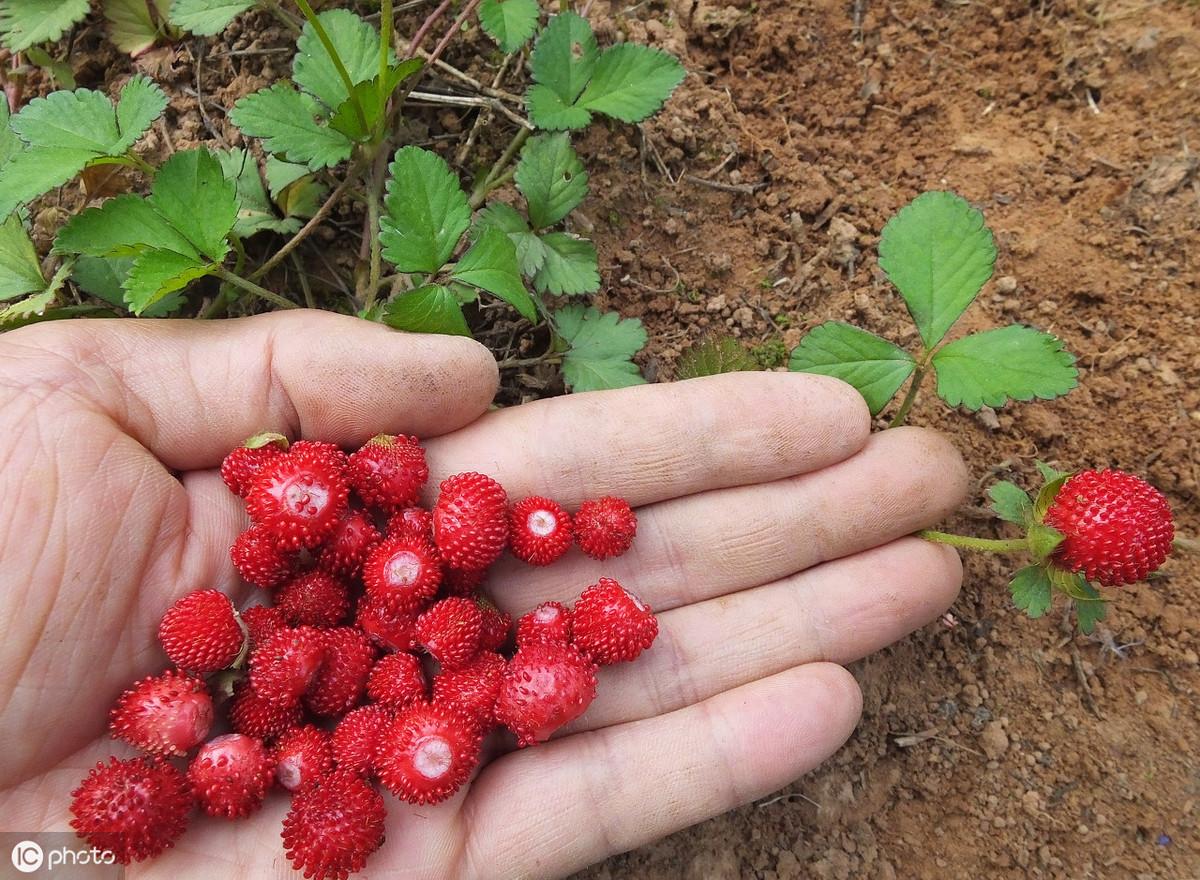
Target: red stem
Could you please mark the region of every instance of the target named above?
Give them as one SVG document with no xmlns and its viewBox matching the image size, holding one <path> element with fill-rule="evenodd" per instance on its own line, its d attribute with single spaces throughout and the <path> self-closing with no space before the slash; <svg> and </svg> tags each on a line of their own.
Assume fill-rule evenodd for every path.
<svg viewBox="0 0 1200 880">
<path fill-rule="evenodd" d="M 427 61 L 427 65 L 431 66 L 435 64 L 449 44 L 455 34 L 459 32 L 462 24 L 466 19 L 480 4 L 483 0 L 468 0 L 460 13 L 448 30 Z"/>
<path fill-rule="evenodd" d="M 443 0 L 443 2 L 429 14 L 412 39 L 408 51 L 408 58 L 415 57 L 421 44 L 436 22 L 449 8 L 454 0 Z"/>
</svg>

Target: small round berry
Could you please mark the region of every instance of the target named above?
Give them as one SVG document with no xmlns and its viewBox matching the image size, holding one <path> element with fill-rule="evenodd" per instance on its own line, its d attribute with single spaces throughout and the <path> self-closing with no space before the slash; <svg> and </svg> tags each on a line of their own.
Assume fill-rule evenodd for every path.
<svg viewBox="0 0 1200 880">
<path fill-rule="evenodd" d="M 598 584 L 588 587 L 576 602 L 571 614 L 572 642 L 582 653 L 601 665 L 633 660 L 652 644 L 658 634 L 658 622 L 648 606 L 613 579 L 601 578 Z"/>
<path fill-rule="evenodd" d="M 428 653 L 436 659 L 444 669 L 455 669 L 467 665 L 480 650 L 483 624 L 483 616 L 478 605 L 474 600 L 457 597 L 452 597 L 438 601 L 418 618 L 416 629 L 417 638 Z"/>
<path fill-rule="evenodd" d="M 275 764 L 261 740 L 235 733 L 217 737 L 203 745 L 188 766 L 187 776 L 198 804 L 208 815 L 233 819 L 243 817 L 260 808 L 274 776 Z"/>
<path fill-rule="evenodd" d="M 429 475 L 424 452 L 415 437 L 382 434 L 373 438 L 349 458 L 348 475 L 351 485 L 366 504 L 389 512 L 415 504 Z"/>
<path fill-rule="evenodd" d="M 275 778 L 282 787 L 291 792 L 296 792 L 329 774 L 334 766 L 329 733 L 313 725 L 307 725 L 289 731 L 281 735 L 272 752 L 272 758 L 275 763 Z"/>
<path fill-rule="evenodd" d="M 368 782 L 353 773 L 336 772 L 296 793 L 283 823 L 282 839 L 285 852 L 294 869 L 312 880 L 342 880 L 365 867 L 367 858 L 381 846 L 384 840 L 386 808 L 383 798 Z"/>
<path fill-rule="evenodd" d="M 71 794 L 72 828 L 94 848 L 112 853 L 117 862 L 124 865 L 154 857 L 173 845 L 185 830 L 192 803 L 190 788 L 183 773 L 168 763 L 141 758 L 121 760 L 111 756 L 108 764 L 98 763 Z"/>
<path fill-rule="evenodd" d="M 152 754 L 162 756 L 183 755 L 201 742 L 208 733 L 214 718 L 212 698 L 203 680 L 171 670 L 156 676 L 144 678 L 120 696 L 110 714 L 110 728 L 114 736 Z"/>
<path fill-rule="evenodd" d="M 538 496 L 532 496 L 515 503 L 510 511 L 510 551 L 519 559 L 535 566 L 546 566 L 560 558 L 570 548 L 573 538 L 571 517 L 562 507 L 552 500 Z"/>
<path fill-rule="evenodd" d="M 367 695 L 373 702 L 399 709 L 426 698 L 427 685 L 420 660 L 412 654 L 398 652 L 384 656 L 377 661 L 369 677 L 367 685 Z"/>
<path fill-rule="evenodd" d="M 297 568 L 297 553 L 279 548 L 275 535 L 264 526 L 253 525 L 237 537 L 230 551 L 231 559 L 240 576 L 249 583 L 267 590 L 274 589 L 292 577 Z"/>
<path fill-rule="evenodd" d="M 281 549 L 292 550 L 317 547 L 335 530 L 347 505 L 349 490 L 342 471 L 337 468 L 328 452 L 301 448 L 297 442 L 290 451 L 265 465 L 251 485 L 246 495 L 247 509 L 253 521 L 261 525 L 272 535 Z"/>
<path fill-rule="evenodd" d="M 436 549 L 422 539 L 401 535 L 383 540 L 370 552 L 363 566 L 363 578 L 367 595 L 372 604 L 380 605 L 395 613 L 416 611 L 435 596 L 442 579 L 442 564 Z"/>
<path fill-rule="evenodd" d="M 479 762 L 481 739 L 476 723 L 453 706 L 419 703 L 398 713 L 394 722 L 384 733 L 377 746 L 376 766 L 381 782 L 397 797 L 414 804 L 434 804 L 448 799 L 466 782 Z"/>
<path fill-rule="evenodd" d="M 583 552 L 594 559 L 601 560 L 622 555 L 631 547 L 637 528 L 637 518 L 627 502 L 619 498 L 608 496 L 583 502 L 573 521 L 576 541 Z"/>
<path fill-rule="evenodd" d="M 330 536 L 317 555 L 318 566 L 324 571 L 339 577 L 354 578 L 360 575 L 363 563 L 370 552 L 381 538 L 370 516 L 363 510 L 354 509 L 345 511 Z"/>
<path fill-rule="evenodd" d="M 179 667 L 204 675 L 224 669 L 234 661 L 244 646 L 245 634 L 239 624 L 232 604 L 225 594 L 217 590 L 198 590 L 184 596 L 175 602 L 162 617 L 157 636 L 169 659 Z"/>
<path fill-rule="evenodd" d="M 283 435 L 274 433 L 262 433 L 250 438 L 240 447 L 234 449 L 223 460 L 220 471 L 223 480 L 229 489 L 237 495 L 244 497 L 250 485 L 262 467 L 284 453 L 288 447 L 288 441 Z"/>
<path fill-rule="evenodd" d="M 464 473 L 449 477 L 441 483 L 439 496 L 433 512 L 433 530 L 435 542 L 445 561 L 450 566 L 466 570 L 485 570 L 504 551 L 509 535 L 506 493 L 497 481 L 478 473 Z"/>
<path fill-rule="evenodd" d="M 347 712 L 334 728 L 331 738 L 332 753 L 338 769 L 364 775 L 368 775 L 374 772 L 377 745 L 384 732 L 390 726 L 395 712 L 385 705 L 369 704 Z"/>
<path fill-rule="evenodd" d="M 517 622 L 516 641 L 519 648 L 529 644 L 542 643 L 566 645 L 571 642 L 571 611 L 559 602 L 545 602 L 520 617 Z"/>
<path fill-rule="evenodd" d="M 570 646 L 547 644 L 532 644 L 519 649 L 507 666 L 495 709 L 496 720 L 514 732 L 521 747 L 529 746 L 546 740 L 559 728 L 582 715 L 594 699 L 596 691 L 596 665 Z"/>
<path fill-rule="evenodd" d="M 349 596 L 346 584 L 337 578 L 323 571 L 315 570 L 298 576 L 281 587 L 275 597 L 276 605 L 290 626 L 306 625 L 321 628 L 337 626 L 349 612 Z"/>
</svg>

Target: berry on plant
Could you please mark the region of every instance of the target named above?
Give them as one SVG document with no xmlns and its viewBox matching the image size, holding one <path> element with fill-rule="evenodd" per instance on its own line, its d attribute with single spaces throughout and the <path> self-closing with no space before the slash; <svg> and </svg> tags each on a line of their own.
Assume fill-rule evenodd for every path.
<svg viewBox="0 0 1200 880">
<path fill-rule="evenodd" d="M 110 757 L 108 764 L 98 763 L 72 793 L 71 827 L 93 847 L 112 853 L 117 862 L 124 865 L 156 856 L 173 845 L 185 830 L 192 803 L 190 788 L 183 773 L 170 764 L 141 757 L 125 760 Z"/>
<path fill-rule="evenodd" d="M 280 548 L 275 537 L 264 525 L 254 525 L 241 533 L 232 546 L 230 554 L 233 563 L 240 576 L 249 583 L 267 590 L 274 589 L 289 579 L 296 570 L 296 553 Z"/>
<path fill-rule="evenodd" d="M 483 616 L 478 605 L 474 600 L 457 597 L 452 597 L 438 601 L 418 618 L 416 626 L 416 635 L 423 648 L 439 662 L 444 669 L 458 669 L 469 663 L 480 650 L 483 622 Z"/>
<path fill-rule="evenodd" d="M 466 570 L 479 570 L 487 568 L 503 552 L 508 540 L 507 496 L 501 485 L 489 477 L 474 472 L 453 475 L 441 483 L 439 496 L 433 512 L 433 530 L 435 542 L 448 566 Z"/>
<path fill-rule="evenodd" d="M 223 480 L 228 488 L 238 496 L 244 497 L 250 485 L 264 465 L 283 454 L 288 446 L 288 441 L 283 435 L 272 433 L 262 433 L 248 439 L 243 446 L 235 448 L 223 460 L 220 471 Z"/>
<path fill-rule="evenodd" d="M 329 733 L 313 725 L 307 725 L 289 731 L 280 736 L 271 755 L 275 766 L 275 778 L 282 787 L 291 792 L 296 792 L 332 772 L 333 760 Z"/>
<path fill-rule="evenodd" d="M 637 518 L 629 504 L 620 498 L 606 496 L 599 499 L 583 502 L 573 520 L 575 539 L 582 551 L 593 559 L 602 560 L 622 555 L 631 547 L 637 528 Z"/>
<path fill-rule="evenodd" d="M 397 797 L 414 804 L 434 804 L 449 798 L 466 782 L 479 760 L 481 738 L 475 723 L 454 706 L 419 703 L 401 711 L 382 736 L 377 746 L 376 767 L 381 782 Z"/>
<path fill-rule="evenodd" d="M 162 617 L 158 633 L 159 640 L 169 659 L 179 667 L 201 674 L 216 672 L 230 665 L 242 650 L 245 640 L 245 634 L 240 626 L 229 598 L 218 590 L 199 590 L 188 594 L 177 601 Z"/>
<path fill-rule="evenodd" d="M 560 603 L 551 601 L 543 603 L 520 617 L 517 622 L 516 641 L 518 648 L 529 644 L 542 643 L 566 645 L 571 642 L 571 611 Z"/>
<path fill-rule="evenodd" d="M 573 537 L 571 517 L 562 507 L 552 500 L 538 496 L 530 496 L 512 505 L 509 515 L 510 531 L 510 550 L 518 559 L 537 566 L 546 566 L 557 560 L 570 548 Z"/>
<path fill-rule="evenodd" d="M 289 452 L 266 464 L 254 480 L 246 494 L 247 509 L 253 521 L 273 535 L 280 549 L 316 548 L 334 531 L 347 504 L 348 490 L 343 473 L 327 450 L 304 448 L 297 442 Z"/>
<path fill-rule="evenodd" d="M 362 573 L 367 597 L 372 603 L 381 605 L 393 612 L 415 611 L 435 596 L 442 579 L 442 565 L 436 549 L 424 540 L 405 535 L 384 539 L 369 554 L 364 564 Z"/>
<path fill-rule="evenodd" d="M 282 838 L 285 851 L 294 869 L 312 880 L 342 880 L 365 866 L 366 859 L 383 844 L 387 808 L 382 797 L 366 780 L 350 772 L 335 772 L 298 792 L 283 823 Z"/>
<path fill-rule="evenodd" d="M 259 739 L 236 733 L 217 737 L 203 745 L 188 767 L 187 777 L 198 804 L 208 815 L 233 819 L 243 817 L 260 808 L 274 776 L 275 763 Z"/>
<path fill-rule="evenodd" d="M 415 504 L 429 475 L 424 452 L 415 437 L 382 434 L 376 436 L 350 456 L 347 473 L 351 485 L 366 504 L 389 511 L 400 509 Z"/>
<path fill-rule="evenodd" d="M 658 633 L 658 623 L 650 608 L 612 579 L 602 577 L 598 583 L 587 588 L 576 602 L 571 615 L 572 641 L 575 647 L 602 666 L 632 660 L 652 644 Z"/>
<path fill-rule="evenodd" d="M 344 619 L 349 610 L 349 599 L 347 587 L 342 581 L 324 571 L 314 570 L 298 576 L 289 581 L 280 588 L 275 597 L 276 605 L 290 626 L 307 625 L 320 628 L 334 627 Z"/>
<path fill-rule="evenodd" d="M 545 741 L 556 730 L 583 714 L 594 699 L 596 690 L 596 665 L 570 646 L 547 644 L 532 644 L 519 649 L 508 665 L 496 704 L 496 720 L 513 731 L 522 747 Z"/>
<path fill-rule="evenodd" d="M 110 727 L 113 735 L 144 751 L 160 756 L 183 755 L 203 741 L 213 723 L 213 705 L 211 696 L 203 680 L 174 671 L 168 671 L 157 676 L 144 678 L 120 696 L 110 714 Z"/>
<path fill-rule="evenodd" d="M 367 695 L 374 702 L 395 708 L 403 708 L 412 703 L 426 698 L 426 683 L 420 660 L 410 653 L 397 652 L 380 658 L 371 671 L 367 685 Z"/>
</svg>

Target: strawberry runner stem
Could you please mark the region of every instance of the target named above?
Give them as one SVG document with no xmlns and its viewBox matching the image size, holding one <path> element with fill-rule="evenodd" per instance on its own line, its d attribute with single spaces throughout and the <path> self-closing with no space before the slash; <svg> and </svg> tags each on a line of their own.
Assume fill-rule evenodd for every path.
<svg viewBox="0 0 1200 880">
<path fill-rule="evenodd" d="M 953 534 L 930 530 L 923 530 L 916 533 L 918 537 L 930 542 L 943 544 L 963 549 L 997 553 L 1005 553 L 1027 551 L 1031 549 L 1029 540 L 1025 538 L 1017 539 L 987 539 Z"/>
</svg>

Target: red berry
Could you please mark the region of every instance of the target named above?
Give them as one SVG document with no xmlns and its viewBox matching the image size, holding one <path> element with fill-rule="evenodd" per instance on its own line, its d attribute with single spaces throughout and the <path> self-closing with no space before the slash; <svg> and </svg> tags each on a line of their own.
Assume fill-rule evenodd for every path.
<svg viewBox="0 0 1200 880">
<path fill-rule="evenodd" d="M 507 643 L 512 625 L 512 619 L 508 613 L 500 611 L 492 601 L 482 594 L 478 594 L 474 597 L 482 616 L 480 648 L 486 651 L 494 651 L 498 650 Z"/>
<path fill-rule="evenodd" d="M 626 501 L 615 497 L 608 496 L 583 502 L 573 520 L 575 539 L 582 551 L 594 559 L 601 560 L 622 555 L 630 548 L 637 531 L 637 517 Z"/>
<path fill-rule="evenodd" d="M 473 597 L 483 584 L 487 573 L 487 569 L 469 570 L 458 569 L 447 566 L 443 572 L 442 591 L 445 596 Z"/>
<path fill-rule="evenodd" d="M 572 634 L 571 621 L 571 612 L 559 602 L 544 602 L 517 620 L 516 641 L 519 648 L 529 644 L 542 643 L 565 645 L 570 643 Z"/>
<path fill-rule="evenodd" d="M 483 616 L 476 602 L 467 598 L 453 597 L 438 601 L 418 618 L 416 628 L 417 638 L 426 651 L 438 661 L 444 669 L 460 668 L 470 662 L 480 650 L 483 620 Z"/>
<path fill-rule="evenodd" d="M 201 674 L 208 674 L 226 668 L 236 659 L 244 644 L 245 636 L 237 620 L 232 604 L 226 595 L 216 590 L 198 590 L 184 596 L 167 610 L 160 622 L 158 637 L 169 659 L 179 667 Z"/>
<path fill-rule="evenodd" d="M 297 442 L 289 452 L 263 467 L 246 494 L 247 509 L 253 521 L 261 525 L 274 536 L 279 547 L 284 549 L 315 548 L 335 530 L 347 505 L 348 489 L 343 473 L 333 463 L 327 453 L 315 450 L 300 450 Z"/>
<path fill-rule="evenodd" d="M 576 602 L 571 616 L 573 645 L 582 653 L 601 665 L 633 660 L 652 644 L 658 633 L 658 623 L 650 608 L 613 579 L 601 578 L 598 584 L 588 587 Z"/>
<path fill-rule="evenodd" d="M 364 510 L 346 510 L 340 518 L 332 533 L 317 555 L 318 566 L 323 570 L 337 576 L 351 578 L 359 576 L 363 563 L 370 551 L 380 541 L 380 535 L 371 518 Z"/>
<path fill-rule="evenodd" d="M 234 449 L 223 460 L 220 470 L 223 481 L 231 491 L 240 496 L 244 497 L 251 483 L 263 466 L 284 453 L 288 446 L 288 441 L 282 434 L 264 433 L 249 438 L 243 446 Z"/>
<path fill-rule="evenodd" d="M 405 535 L 411 538 L 419 538 L 433 544 L 432 525 L 432 514 L 426 509 L 414 505 L 403 509 L 392 515 L 387 524 L 387 533 L 389 537 Z"/>
<path fill-rule="evenodd" d="M 203 745 L 188 767 L 187 776 L 199 806 L 209 815 L 233 819 L 243 817 L 260 808 L 274 776 L 275 764 L 261 740 L 235 733 L 217 737 Z"/>
<path fill-rule="evenodd" d="M 1072 572 L 1082 572 L 1088 580 L 1110 587 L 1132 584 L 1144 579 L 1163 564 L 1171 550 L 1175 532 L 1171 509 L 1163 494 L 1139 477 L 1118 470 L 1083 471 L 1066 480 L 1047 512 L 1043 523 L 1056 529 L 1066 537 L 1053 554 L 1054 564 Z"/>
<path fill-rule="evenodd" d="M 582 715 L 594 699 L 596 690 L 596 666 L 573 647 L 547 644 L 534 644 L 520 648 L 508 665 L 496 704 L 496 720 L 515 732 L 522 747 L 545 741 L 556 730 Z"/>
<path fill-rule="evenodd" d="M 305 455 L 324 462 L 338 473 L 344 476 L 348 465 L 348 455 L 335 444 L 326 441 L 304 440 L 297 440 L 291 447 L 289 451 L 297 455 Z"/>
<path fill-rule="evenodd" d="M 466 782 L 479 761 L 481 737 L 475 723 L 453 706 L 420 703 L 401 711 L 377 744 L 376 766 L 381 782 L 397 797 L 414 804 L 432 804 L 446 800 Z"/>
<path fill-rule="evenodd" d="M 368 857 L 380 847 L 384 840 L 386 808 L 383 798 L 368 782 L 351 773 L 334 773 L 297 793 L 283 822 L 282 837 L 285 852 L 295 870 L 311 880 L 345 880 L 352 873 L 362 870 Z"/>
<path fill-rule="evenodd" d="M 248 631 L 252 649 L 260 644 L 277 631 L 286 627 L 286 622 L 281 610 L 273 606 L 264 606 L 260 605 L 244 609 L 241 613 L 241 618 Z"/>
<path fill-rule="evenodd" d="M 336 724 L 331 737 L 332 754 L 338 769 L 366 775 L 374 772 L 377 745 L 384 732 L 390 725 L 394 716 L 393 710 L 383 705 L 369 704 L 350 711 Z"/>
<path fill-rule="evenodd" d="M 205 683 L 200 679 L 173 671 L 167 671 L 158 676 L 144 678 L 120 696 L 110 714 L 110 728 L 114 736 L 154 755 L 183 755 L 202 741 L 207 735 L 213 720 L 213 703 Z"/>
<path fill-rule="evenodd" d="M 474 473 L 464 473 L 449 477 L 441 483 L 439 496 L 433 512 L 433 532 L 436 545 L 448 565 L 465 570 L 479 570 L 487 568 L 503 552 L 508 540 L 507 496 L 500 484 L 485 475 Z"/>
<path fill-rule="evenodd" d="M 305 702 L 310 711 L 318 715 L 327 716 L 340 715 L 357 705 L 363 695 L 374 660 L 374 651 L 367 636 L 355 627 L 344 627 L 325 631 L 326 658 L 309 687 Z"/>
<path fill-rule="evenodd" d="M 185 829 L 192 804 L 191 792 L 184 774 L 170 764 L 140 757 L 126 760 L 111 757 L 108 764 L 98 763 L 72 793 L 71 827 L 93 847 L 110 852 L 121 865 L 156 856 L 173 845 Z"/>
<path fill-rule="evenodd" d="M 295 705 L 316 676 L 326 653 L 326 643 L 322 631 L 312 627 L 304 626 L 276 632 L 254 650 L 250 659 L 250 680 L 256 693 L 265 700 L 285 706 Z"/>
<path fill-rule="evenodd" d="M 399 651 L 411 651 L 418 648 L 415 629 L 417 616 L 416 612 L 392 612 L 382 605 L 373 603 L 365 596 L 359 603 L 356 619 L 356 625 L 371 638 L 372 642 L 388 650 Z"/>
<path fill-rule="evenodd" d="M 274 589 L 291 577 L 297 568 L 296 553 L 280 548 L 273 533 L 262 525 L 253 525 L 238 536 L 230 551 L 232 561 L 240 576 L 249 583 L 267 590 Z"/>
<path fill-rule="evenodd" d="M 510 549 L 513 555 L 525 562 L 539 566 L 549 565 L 562 556 L 570 547 L 573 537 L 572 525 L 570 515 L 556 502 L 540 496 L 531 496 L 516 503 L 510 510 Z"/>
<path fill-rule="evenodd" d="M 403 535 L 385 539 L 370 552 L 363 566 L 363 578 L 367 595 L 372 603 L 382 605 L 394 612 L 415 611 L 435 596 L 442 577 L 442 566 L 436 548 L 421 539 Z"/>
<path fill-rule="evenodd" d="M 254 691 L 248 680 L 236 688 L 227 710 L 230 725 L 235 732 L 262 739 L 268 739 L 299 726 L 302 718 L 302 711 L 298 703 L 290 705 L 283 705 L 266 701 Z"/>
<path fill-rule="evenodd" d="M 334 766 L 329 733 L 311 724 L 285 732 L 279 739 L 272 753 L 275 769 L 275 778 L 282 787 L 291 792 L 297 792 L 329 774 Z"/>
<path fill-rule="evenodd" d="M 368 697 L 375 702 L 395 708 L 403 708 L 412 703 L 426 698 L 426 683 L 420 660 L 414 655 L 406 653 L 393 653 L 378 659 L 368 679 L 367 690 Z"/>
<path fill-rule="evenodd" d="M 394 510 L 415 504 L 429 475 L 424 452 L 415 437 L 382 434 L 373 438 L 349 458 L 348 477 L 352 486 L 366 504 L 386 510 Z"/>
<path fill-rule="evenodd" d="M 454 705 L 475 720 L 482 732 L 496 725 L 495 710 L 507 663 L 502 656 L 492 651 L 483 651 L 468 665 L 457 671 L 444 671 L 435 676 L 433 688 L 433 703 L 441 705 Z"/>
<path fill-rule="evenodd" d="M 307 625 L 320 628 L 334 627 L 344 619 L 349 610 L 349 599 L 347 587 L 342 581 L 322 571 L 314 570 L 298 576 L 287 583 L 276 593 L 275 602 L 289 625 Z"/>
</svg>

